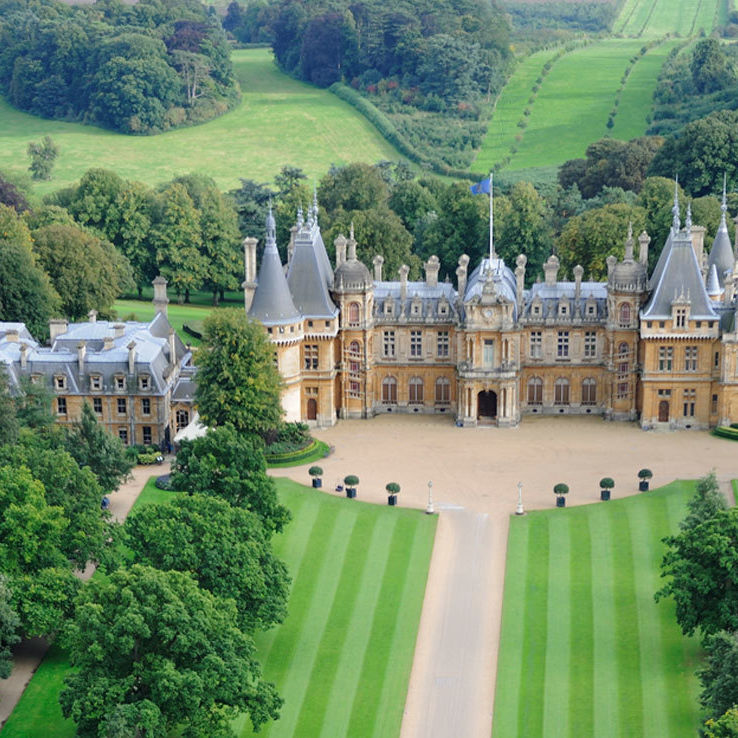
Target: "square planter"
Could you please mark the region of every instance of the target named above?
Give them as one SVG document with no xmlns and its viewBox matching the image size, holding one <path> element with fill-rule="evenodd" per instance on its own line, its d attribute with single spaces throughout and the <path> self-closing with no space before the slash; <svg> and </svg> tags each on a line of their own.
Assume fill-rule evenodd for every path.
<svg viewBox="0 0 738 738">
<path fill-rule="evenodd" d="M 396 506 L 397 504 L 397 495 L 395 494 L 392 494 L 388 495 L 388 505 L 391 506 Z"/>
<path fill-rule="evenodd" d="M 358 491 L 354 488 L 346 488 L 346 497 L 351 499 L 356 498 L 357 492 Z"/>
<path fill-rule="evenodd" d="M 565 497 L 561 496 L 558 496 L 556 500 L 556 507 L 558 507 L 562 508 L 566 506 L 566 501 Z"/>
<path fill-rule="evenodd" d="M 313 478 L 312 481 L 312 487 L 315 488 L 321 488 L 322 486 L 322 479 L 318 478 Z"/>
<path fill-rule="evenodd" d="M 600 497 L 601 501 L 609 501 L 611 496 L 611 491 L 607 489 L 601 489 L 600 492 Z"/>
<path fill-rule="evenodd" d="M 647 480 L 643 480 L 639 482 L 639 491 L 642 492 L 649 491 L 649 481 Z"/>
</svg>

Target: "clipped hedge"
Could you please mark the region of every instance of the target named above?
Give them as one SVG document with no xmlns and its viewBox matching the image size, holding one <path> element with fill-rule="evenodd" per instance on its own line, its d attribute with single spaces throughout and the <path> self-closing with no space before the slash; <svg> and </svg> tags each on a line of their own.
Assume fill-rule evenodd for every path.
<svg viewBox="0 0 738 738">
<path fill-rule="evenodd" d="M 731 427 L 723 426 L 719 426 L 712 430 L 712 434 L 719 437 L 728 439 L 738 441 L 738 428 L 734 428 L 731 424 Z"/>
<path fill-rule="evenodd" d="M 321 441 L 313 440 L 311 444 L 299 451 L 289 453 L 275 454 L 264 454 L 268 465 L 274 465 L 285 466 L 296 465 L 303 460 L 314 458 L 322 451 L 319 458 L 328 456 L 331 448 Z"/>
</svg>

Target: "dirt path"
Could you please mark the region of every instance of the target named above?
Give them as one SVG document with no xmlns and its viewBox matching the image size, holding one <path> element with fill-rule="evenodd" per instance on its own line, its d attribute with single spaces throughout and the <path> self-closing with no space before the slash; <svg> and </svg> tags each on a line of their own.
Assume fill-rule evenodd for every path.
<svg viewBox="0 0 738 738">
<path fill-rule="evenodd" d="M 613 498 L 637 493 L 637 471 L 646 466 L 654 472 L 652 486 L 659 486 L 678 478 L 697 478 L 714 468 L 725 491 L 731 478 L 738 478 L 738 444 L 698 432 L 643 432 L 633 424 L 604 422 L 596 418 L 525 418 L 519 429 L 459 429 L 446 417 L 380 416 L 369 421 L 341 421 L 336 427 L 316 432 L 316 436 L 335 447 L 335 454 L 321 462 L 327 491 L 348 473 L 360 476 L 359 499 L 386 504 L 385 483 L 396 480 L 401 486 L 400 505 L 425 508 L 430 480 L 440 516 L 410 682 L 401 738 L 425 737 L 442 738 L 489 738 L 491 727 L 501 616 L 508 523 L 517 503 L 517 482 L 522 482 L 525 509 L 551 508 L 554 504 L 553 485 L 563 481 L 570 486 L 567 505 L 587 504 L 599 500 L 599 479 L 608 475 L 616 480 Z M 274 471 L 307 484 L 306 467 Z"/>
<path fill-rule="evenodd" d="M 12 673 L 8 679 L 0 680 L 0 728 L 5 723 L 42 660 L 48 648 L 48 644 L 44 639 L 34 638 L 19 644 L 14 650 L 14 661 Z M 138 466 L 133 470 L 131 479 L 110 496 L 110 510 L 115 519 L 122 522 L 126 517 L 143 487 L 152 475 L 164 473 L 160 467 Z M 81 575 L 87 579 L 94 570 L 91 566 Z"/>
</svg>

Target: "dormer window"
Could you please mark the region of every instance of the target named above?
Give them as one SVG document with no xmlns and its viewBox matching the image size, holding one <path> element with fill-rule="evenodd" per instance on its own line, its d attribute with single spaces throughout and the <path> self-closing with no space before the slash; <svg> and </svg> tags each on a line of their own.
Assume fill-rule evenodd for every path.
<svg viewBox="0 0 738 738">
<path fill-rule="evenodd" d="M 141 375 L 139 378 L 139 388 L 142 390 L 149 390 L 151 387 L 151 377 L 148 375 Z"/>
<path fill-rule="evenodd" d="M 443 316 L 447 315 L 448 313 L 448 307 L 447 303 L 443 302 L 439 305 L 439 314 Z"/>
<path fill-rule="evenodd" d="M 419 301 L 414 301 L 411 307 L 411 315 L 416 316 L 420 315 L 421 307 L 421 305 Z"/>
<path fill-rule="evenodd" d="M 35 385 L 39 385 L 42 383 L 43 375 L 39 374 L 33 374 L 30 379 L 31 383 Z"/>
<path fill-rule="evenodd" d="M 102 388 L 102 379 L 101 375 L 90 375 L 90 389 L 94 391 L 100 391 Z"/>
<path fill-rule="evenodd" d="M 66 376 L 62 375 L 54 375 L 54 388 L 57 390 L 66 390 Z"/>
<path fill-rule="evenodd" d="M 592 316 L 596 315 L 595 314 L 595 305 L 590 303 L 587 307 L 587 315 Z"/>
<path fill-rule="evenodd" d="M 686 328 L 687 314 L 687 307 L 675 307 L 674 310 L 674 324 L 676 328 Z"/>
<path fill-rule="evenodd" d="M 114 386 L 117 391 L 121 391 L 125 390 L 126 382 L 124 375 L 116 375 L 114 379 Z"/>
<path fill-rule="evenodd" d="M 559 306 L 559 314 L 562 316 L 566 316 L 568 313 L 568 305 L 565 303 L 561 303 Z"/>
<path fill-rule="evenodd" d="M 388 299 L 384 304 L 384 311 L 385 315 L 390 316 L 393 314 L 393 305 L 392 301 Z"/>
<path fill-rule="evenodd" d="M 535 316 L 540 316 L 541 312 L 541 308 L 540 304 L 536 304 L 532 306 L 532 314 Z"/>
</svg>

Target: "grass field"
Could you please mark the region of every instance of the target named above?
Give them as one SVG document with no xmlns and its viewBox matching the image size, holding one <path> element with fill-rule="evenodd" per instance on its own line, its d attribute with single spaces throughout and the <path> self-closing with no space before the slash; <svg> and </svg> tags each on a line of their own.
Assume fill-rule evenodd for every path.
<svg viewBox="0 0 738 738">
<path fill-rule="evenodd" d="M 407 509 L 376 506 L 319 493 L 288 480 L 277 480 L 280 498 L 292 511 L 293 519 L 284 534 L 275 537 L 275 551 L 289 566 L 293 582 L 286 623 L 256 638 L 266 677 L 275 682 L 285 701 L 280 721 L 264 726 L 258 736 L 363 737 L 390 738 L 399 734 L 437 518 Z M 51 649 L 2 732 L 3 738 L 73 738 L 74 724 L 63 720 L 56 700 L 67 666 L 63 652 Z M 148 484 L 137 502 L 140 506 L 173 494 L 160 491 Z M 239 737 L 253 735 L 244 716 L 234 726 Z"/>
<path fill-rule="evenodd" d="M 141 181 L 152 185 L 192 171 L 200 171 L 212 176 L 222 189 L 231 189 L 239 185 L 239 177 L 269 182 L 284 164 L 299 166 L 313 179 L 323 175 L 332 163 L 339 164 L 355 161 L 374 162 L 383 159 L 397 160 L 402 157 L 360 114 L 327 91 L 299 82 L 279 72 L 274 63 L 269 48 L 233 51 L 234 67 L 244 93 L 241 105 L 221 117 L 202 125 L 146 137 L 125 136 L 90 126 L 42 119 L 17 111 L 0 98 L 0 170 L 27 174 L 28 160 L 26 149 L 29 142 L 50 134 L 59 146 L 60 153 L 50 182 L 36 183 L 34 192 L 44 194 L 75 182 L 90 167 L 110 168 L 125 178 Z"/>
<path fill-rule="evenodd" d="M 708 35 L 716 22 L 723 22 L 725 4 L 723 0 L 627 0 L 613 26 L 614 33 L 635 37 L 659 37 L 668 33 L 675 33 L 681 36 L 697 35 L 703 29 Z"/>
<path fill-rule="evenodd" d="M 664 548 L 660 538 L 676 530 L 695 482 L 677 481 L 656 491 L 620 500 L 568 509 L 536 512 L 510 522 L 503 617 L 494 718 L 494 735 L 509 738 L 580 738 L 632 738 L 693 738 L 699 722 L 695 669 L 699 652 L 697 639 L 685 640 L 676 624 L 672 602 L 654 603 L 653 594 L 660 585 L 659 568 Z"/>
</svg>

